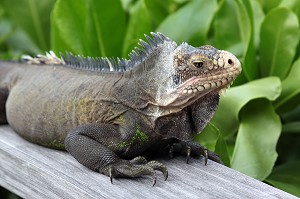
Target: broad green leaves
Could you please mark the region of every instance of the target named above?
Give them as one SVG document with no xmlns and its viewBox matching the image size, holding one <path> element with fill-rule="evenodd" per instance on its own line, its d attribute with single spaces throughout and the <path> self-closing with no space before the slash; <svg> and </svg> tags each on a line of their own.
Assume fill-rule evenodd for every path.
<svg viewBox="0 0 300 199">
<path fill-rule="evenodd" d="M 285 124 L 282 128 L 282 133 L 300 133 L 300 122 L 293 122 Z"/>
<path fill-rule="evenodd" d="M 189 41 L 193 43 L 191 44 L 198 45 L 203 45 L 207 39 L 207 35 L 211 25 L 212 20 L 215 14 L 217 8 L 217 4 L 216 0 L 204 1 L 206 0 L 199 0 L 195 1 L 191 1 L 183 7 L 176 12 L 170 15 L 161 23 L 157 29 L 157 31 L 161 32 L 167 35 L 179 43 Z"/>
<path fill-rule="evenodd" d="M 122 53 L 124 57 L 125 56 L 135 47 L 138 42 L 138 38 L 144 38 L 143 34 L 151 32 L 153 29 L 151 22 L 151 17 L 146 6 L 146 4 L 144 0 L 140 0 L 142 1 L 139 1 L 132 7 L 130 11 L 132 16 L 129 21 L 128 27 L 124 42 L 124 49 L 123 47 L 124 52 Z M 141 26 L 140 24 L 145 24 Z"/>
<path fill-rule="evenodd" d="M 211 122 L 201 134 L 197 135 L 196 140 L 207 146 L 211 149 L 215 149 L 220 155 L 225 164 L 258 179 L 262 180 L 270 174 L 276 160 L 276 151 L 275 149 L 281 129 L 281 123 L 272 106 L 269 101 L 273 101 L 280 95 L 281 89 L 280 79 L 276 77 L 270 77 L 250 82 L 246 84 L 229 89 L 226 93 L 226 95 L 221 97 L 218 111 Z M 225 139 L 229 140 L 234 135 L 237 130 L 238 134 L 234 148 L 233 155 L 227 145 Z M 231 156 L 231 165 L 228 161 Z M 269 124 L 267 129 L 265 125 L 267 123 Z M 238 117 L 241 116 L 241 121 Z M 269 137 L 266 141 L 266 137 Z"/>
<path fill-rule="evenodd" d="M 89 0 L 91 1 L 81 0 L 76 1 L 68 0 L 58 0 L 53 11 L 52 22 L 54 29 L 52 33 L 53 39 L 52 43 L 55 48 L 54 50 L 58 52 L 68 50 L 63 48 L 67 46 L 73 53 L 94 56 L 106 56 L 121 55 L 123 41 L 123 37 L 125 34 L 125 13 L 121 6 L 120 1 L 116 0 L 106 1 L 102 0 Z"/>
<path fill-rule="evenodd" d="M 299 171 L 300 166 L 300 162 L 299 160 L 297 161 L 289 162 L 278 167 L 274 169 L 273 173 L 265 180 L 272 185 L 290 193 L 292 193 L 297 196 L 300 197 L 300 188 L 299 190 L 300 184 L 300 169 Z"/>
<path fill-rule="evenodd" d="M 128 26 L 124 40 L 123 55 L 124 57 L 135 47 L 139 40 L 137 39 L 144 38 L 144 34 L 148 34 L 154 30 L 157 26 L 168 14 L 167 8 L 161 1 L 157 0 L 140 0 L 133 5 L 129 11 L 131 16 L 128 23 Z"/>
<path fill-rule="evenodd" d="M 212 25 L 214 32 L 213 46 L 217 46 L 221 49 L 225 49 L 233 53 L 238 57 L 242 56 L 243 51 L 242 47 L 243 48 L 241 40 L 241 35 L 239 31 L 239 26 L 237 17 L 235 12 L 232 12 L 232 10 L 235 10 L 236 5 L 234 1 L 222 1 L 219 5 L 218 11 L 217 11 L 213 22 Z"/>
<path fill-rule="evenodd" d="M 85 17 L 87 12 L 85 2 L 84 0 L 72 1 L 66 1 L 58 0 L 53 10 L 52 17 L 52 21 L 54 30 L 56 34 L 56 37 L 60 39 L 58 44 L 56 44 L 56 40 L 52 41 L 55 48 L 54 51 L 60 51 L 64 52 L 63 48 L 59 47 L 59 43 L 62 41 L 67 44 L 70 49 L 69 50 L 75 53 L 82 54 L 86 53 L 85 46 L 86 44 L 85 39 L 86 35 L 84 29 L 85 31 Z"/>
<path fill-rule="evenodd" d="M 258 76 L 258 68 L 256 64 L 256 54 L 254 44 L 254 30 L 253 13 L 251 5 L 249 1 L 248 0 L 244 0 L 244 4 L 241 0 L 236 0 L 237 12 L 237 16 L 239 24 L 241 37 L 244 47 L 243 58 L 243 62 L 244 66 L 243 68 L 245 76 L 248 80 L 252 80 L 257 78 Z"/>
<path fill-rule="evenodd" d="M 299 28 L 299 22 L 297 17 L 294 13 L 289 10 L 285 8 L 276 8 L 269 13 L 266 17 L 262 25 L 261 30 L 260 58 L 261 60 L 261 71 L 263 76 L 271 76 L 275 75 L 283 79 L 285 78 L 288 73 L 290 69 L 291 64 L 294 58 L 296 48 L 299 41 L 299 37 L 300 33 Z"/>
<path fill-rule="evenodd" d="M 265 98 L 272 101 L 276 99 L 280 95 L 281 89 L 281 84 L 279 79 L 275 77 L 268 77 L 270 78 L 259 79 L 261 80 L 252 81 L 246 84 L 232 88 L 227 91 L 225 96 L 221 97 L 219 108 L 212 121 L 214 124 L 223 134 L 226 137 L 232 136 L 237 130 L 239 126 L 239 118 L 238 120 L 240 110 L 250 101 L 256 99 L 261 98 Z"/>
<path fill-rule="evenodd" d="M 289 109 L 293 108 L 298 105 L 299 105 L 299 101 L 294 99 L 300 99 L 298 96 L 300 93 L 300 88 L 299 84 L 300 80 L 300 58 L 296 61 L 295 61 L 288 76 L 282 81 L 282 92 L 281 96 L 277 99 L 275 103 L 275 107 L 282 111 L 285 109 L 289 110 Z"/>
<path fill-rule="evenodd" d="M 258 100 L 249 103 L 243 110 L 241 114 L 241 125 L 240 125 L 233 154 L 231 161 L 231 167 L 237 170 L 255 178 L 260 180 L 264 180 L 271 172 L 276 160 L 277 156 L 276 150 L 276 146 L 281 130 L 281 124 L 280 120 L 278 116 L 275 112 L 270 102 L 263 100 Z"/>
<path fill-rule="evenodd" d="M 28 37 L 33 41 L 29 43 L 34 43 L 40 50 L 45 51 L 50 49 L 50 44 L 49 39 L 50 33 L 50 29 L 49 25 L 50 21 L 50 14 L 52 7 L 55 2 L 54 0 L 45 0 L 41 1 L 39 0 L 5 0 L 4 5 L 8 14 L 14 23 L 18 25 L 23 30 L 26 35 L 25 37 Z"/>
</svg>

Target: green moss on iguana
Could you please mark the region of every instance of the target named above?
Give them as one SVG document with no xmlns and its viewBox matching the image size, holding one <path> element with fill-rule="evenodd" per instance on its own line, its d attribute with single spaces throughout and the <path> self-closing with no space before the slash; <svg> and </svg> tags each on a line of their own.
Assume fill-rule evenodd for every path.
<svg viewBox="0 0 300 199">
<path fill-rule="evenodd" d="M 148 142 L 149 140 L 149 136 L 140 129 L 142 128 L 138 125 L 137 125 L 135 133 L 131 138 L 130 140 L 121 142 L 117 144 L 116 143 L 116 148 L 118 148 L 120 150 L 125 149 L 133 145 L 142 145 Z M 114 145 L 110 145 L 107 147 L 112 148 L 114 147 Z"/>
</svg>

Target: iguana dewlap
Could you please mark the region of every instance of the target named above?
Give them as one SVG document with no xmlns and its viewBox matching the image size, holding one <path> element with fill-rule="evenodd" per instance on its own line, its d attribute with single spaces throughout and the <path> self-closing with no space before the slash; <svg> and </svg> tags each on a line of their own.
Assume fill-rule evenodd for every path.
<svg viewBox="0 0 300 199">
<path fill-rule="evenodd" d="M 147 162 L 140 154 L 146 151 L 155 149 L 159 152 L 160 147 L 170 146 L 170 153 L 179 152 L 188 155 L 203 155 L 208 158 L 216 161 L 220 161 L 217 155 L 207 150 L 196 142 L 192 141 L 193 135 L 200 133 L 213 116 L 218 106 L 220 91 L 229 86 L 241 71 L 241 65 L 237 58 L 229 52 L 219 50 L 211 46 L 192 47 L 186 43 L 178 45 L 173 41 L 160 33 L 151 33 L 152 38 L 146 36 L 148 42 L 140 40 L 141 49 L 137 48 L 130 55 L 130 59 L 85 58 L 68 54 L 59 58 L 52 54 L 34 58 L 26 57 L 26 63 L 10 62 L 0 62 L 0 123 L 8 123 L 16 132 L 29 141 L 42 145 L 54 148 L 65 149 L 82 164 L 91 169 L 111 177 L 138 177 L 142 175 L 152 175 L 155 184 L 155 170 L 161 170 L 167 179 L 167 168 L 161 163 L 157 161 Z"/>
</svg>

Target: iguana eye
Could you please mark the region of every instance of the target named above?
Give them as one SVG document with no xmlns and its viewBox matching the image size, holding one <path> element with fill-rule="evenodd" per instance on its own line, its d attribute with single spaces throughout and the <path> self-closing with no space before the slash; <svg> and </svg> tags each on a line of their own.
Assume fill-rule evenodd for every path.
<svg viewBox="0 0 300 199">
<path fill-rule="evenodd" d="M 203 61 L 194 61 L 193 64 L 196 68 L 202 68 L 203 64 L 204 64 Z"/>
</svg>

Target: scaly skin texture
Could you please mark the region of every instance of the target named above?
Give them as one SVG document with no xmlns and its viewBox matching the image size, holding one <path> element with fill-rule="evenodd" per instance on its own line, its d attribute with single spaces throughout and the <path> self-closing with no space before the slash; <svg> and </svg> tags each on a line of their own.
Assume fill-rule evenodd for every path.
<svg viewBox="0 0 300 199">
<path fill-rule="evenodd" d="M 161 171 L 167 179 L 167 169 L 162 163 L 155 161 L 147 162 L 140 154 L 148 150 L 169 146 L 171 156 L 175 151 L 187 155 L 188 159 L 190 155 L 203 155 L 207 158 L 220 162 L 219 157 L 192 140 L 194 134 L 200 133 L 212 117 L 218 106 L 220 90 L 228 87 L 241 71 L 240 63 L 232 53 L 218 50 L 211 46 L 204 46 L 196 48 L 184 43 L 178 46 L 175 42 L 159 33 L 152 33 L 153 38 L 146 36 L 148 43 L 141 41 L 142 50 L 137 49 L 130 54 L 131 59 L 117 62 L 111 59 L 90 59 L 67 55 L 61 59 L 53 55 L 30 58 L 26 57 L 28 63 L 0 62 L 0 123 L 8 123 L 16 132 L 29 141 L 42 145 L 54 148 L 65 149 L 82 164 L 91 169 L 107 175 L 111 178 L 116 177 L 138 177 L 142 175 L 152 175 L 154 185 L 156 180 L 155 170 Z"/>
</svg>

